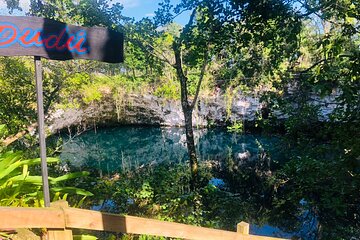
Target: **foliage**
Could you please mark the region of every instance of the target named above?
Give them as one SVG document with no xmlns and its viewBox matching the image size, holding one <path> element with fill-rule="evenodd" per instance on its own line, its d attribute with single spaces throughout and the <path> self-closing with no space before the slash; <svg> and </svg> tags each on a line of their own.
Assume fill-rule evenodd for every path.
<svg viewBox="0 0 360 240">
<path fill-rule="evenodd" d="M 75 240 L 97 240 L 98 238 L 94 236 L 88 235 L 74 235 L 73 238 Z"/>
<path fill-rule="evenodd" d="M 251 221 L 252 223 L 263 224 L 267 223 L 270 217 L 269 210 L 263 208 L 264 198 L 261 194 L 270 192 L 271 185 L 267 179 L 256 175 L 253 168 L 238 169 L 242 174 L 234 171 L 234 164 L 226 163 L 220 163 L 228 170 L 213 168 L 210 163 L 200 164 L 200 182 L 198 191 L 194 192 L 190 191 L 189 184 L 191 177 L 188 167 L 184 164 L 166 163 L 161 163 L 153 166 L 147 165 L 142 168 L 116 174 L 111 177 L 106 177 L 95 180 L 89 178 L 90 182 L 97 181 L 94 191 L 99 193 L 87 202 L 90 206 L 100 204 L 102 211 L 107 211 L 164 220 L 224 229 L 234 231 L 236 224 L 241 221 Z M 226 183 L 221 186 L 214 185 L 210 180 L 214 177 L 221 177 Z"/>
<path fill-rule="evenodd" d="M 227 130 L 230 132 L 238 133 L 242 133 L 244 130 L 244 123 L 242 122 L 234 122 L 232 125 L 227 127 Z"/>
<path fill-rule="evenodd" d="M 177 100 L 180 98 L 179 91 L 179 84 L 171 81 L 169 81 L 160 86 L 155 90 L 154 95 L 160 97 L 169 99 L 173 99 Z"/>
<path fill-rule="evenodd" d="M 33 118 L 35 115 L 36 104 L 35 106 L 35 93 L 34 89 L 35 87 L 32 83 L 34 78 L 31 67 L 22 59 L 16 58 L 1 57 L 0 60 L 0 115 L 1 123 L 6 125 L 9 132 L 16 132 L 20 130 L 23 125 L 27 125 L 29 121 L 29 118 Z M 17 87 L 13 88 L 15 84 Z"/>
<path fill-rule="evenodd" d="M 77 74 L 69 79 L 70 80 L 69 87 L 63 89 L 62 94 L 63 99 L 62 102 L 67 102 L 65 101 L 74 102 L 79 102 L 86 106 L 94 102 L 99 102 L 105 99 L 110 98 L 117 98 L 121 94 L 127 94 L 135 92 L 140 93 L 150 88 L 148 83 L 144 79 L 140 78 L 132 78 L 121 75 L 107 76 L 99 73 L 97 74 Z"/>
<path fill-rule="evenodd" d="M 4 138 L 8 135 L 8 132 L 5 124 L 1 124 L 0 127 L 0 144 Z M 2 150 L 1 147 L 0 150 Z"/>
<path fill-rule="evenodd" d="M 27 57 L 2 57 L 0 60 L 0 67 L 1 71 L 0 78 L 0 91 L 1 95 L 0 100 L 0 122 L 6 125 L 7 129 L 10 134 L 14 134 L 25 129 L 30 125 L 35 122 L 36 116 L 36 95 L 34 79 L 34 69 L 32 60 Z M 46 113 L 48 113 L 53 103 L 59 101 L 60 98 L 59 93 L 63 86 L 63 79 L 68 78 L 71 73 L 69 65 L 64 63 L 55 63 L 48 61 L 43 61 L 43 67 L 44 71 L 43 75 L 44 95 L 44 108 Z"/>
<path fill-rule="evenodd" d="M 6 152 L 0 154 L 0 206 L 35 206 L 39 207 L 44 205 L 42 192 L 41 188 L 42 184 L 42 180 L 41 176 L 31 175 L 29 171 L 34 171 L 34 167 L 40 164 L 40 159 L 23 159 L 23 153 L 19 152 Z M 91 193 L 81 189 L 65 187 L 62 187 L 62 182 L 72 179 L 85 176 L 89 173 L 83 172 L 79 172 L 77 173 L 71 173 L 55 178 L 49 177 L 49 182 L 51 186 L 51 191 L 54 197 L 54 201 L 61 199 L 67 199 L 68 194 L 82 196 L 84 200 L 85 197 L 94 195 Z M 57 163 L 59 159 L 53 158 L 46 158 L 49 164 Z"/>
<path fill-rule="evenodd" d="M 358 217 L 359 194 L 355 189 L 359 188 L 359 140 L 359 96 L 360 87 L 359 74 L 359 33 L 358 29 L 359 13 L 358 2 L 344 1 L 305 1 L 304 9 L 307 19 L 301 33 L 298 65 L 293 67 L 292 71 L 285 75 L 274 85 L 277 92 L 269 94 L 268 102 L 273 112 L 279 110 L 284 113 L 285 135 L 283 149 L 287 157 L 281 161 L 285 164 L 276 175 L 274 179 L 277 191 L 276 198 L 277 206 L 274 212 L 290 216 L 296 216 L 299 212 L 299 203 L 305 201 L 308 213 L 317 219 L 317 231 L 313 237 L 320 239 L 346 239 L 359 235 L 359 222 Z M 324 117 L 323 106 L 334 105 L 334 110 Z M 336 227 L 331 223 L 337 222 Z"/>
<path fill-rule="evenodd" d="M 354 133 L 359 131 L 358 125 L 350 127 L 341 126 L 341 127 L 328 123 L 326 127 L 319 128 L 320 133 L 311 135 L 307 133 L 303 135 L 298 134 L 294 140 L 291 135 L 285 140 L 284 149 L 288 156 L 289 160 L 276 175 L 275 185 L 277 190 L 276 199 L 277 205 L 276 209 L 286 209 L 284 213 L 290 216 L 299 211 L 299 202 L 305 201 L 310 212 L 318 221 L 316 237 L 320 238 L 329 239 L 346 239 L 350 236 L 357 236 L 360 222 L 357 217 L 359 210 L 357 207 L 359 204 L 360 196 L 357 190 L 360 186 L 359 167 L 358 159 L 360 155 L 358 144 L 358 137 L 350 138 L 345 137 L 350 131 Z M 336 227 L 332 226 L 334 221 L 337 221 Z"/>
<path fill-rule="evenodd" d="M 150 167 L 145 169 L 140 169 L 132 173 L 131 172 L 120 174 L 114 179 L 101 179 L 96 187 L 96 191 L 102 193 L 100 200 L 105 196 L 116 203 L 116 212 L 125 213 L 140 216 L 145 216 L 170 221 L 174 221 L 188 223 L 200 223 L 201 218 L 197 218 L 193 208 L 193 201 L 194 195 L 190 193 L 188 184 L 190 175 L 186 167 L 181 165 L 175 166 L 163 164 L 155 168 Z"/>
<path fill-rule="evenodd" d="M 78 1 L 66 0 L 62 1 L 58 0 L 44 0 L 40 1 L 36 0 L 30 0 L 30 10 L 28 14 L 34 16 L 45 17 L 56 20 L 69 23 L 70 24 L 75 24 L 87 26 L 96 26 L 94 25 L 106 26 L 110 28 L 115 28 L 117 27 L 128 18 L 122 16 L 121 12 L 123 8 L 119 3 L 112 4 L 107 0 L 93 1 L 95 0 L 82 0 Z"/>
<path fill-rule="evenodd" d="M 144 19 L 136 23 L 129 23 L 126 25 L 127 35 L 127 40 L 125 43 L 125 47 L 126 55 L 124 67 L 127 75 L 132 75 L 133 78 L 140 76 L 148 79 L 153 81 L 157 81 L 160 76 L 163 74 L 164 64 L 155 57 L 154 58 L 153 52 L 154 51 L 158 51 L 158 48 L 162 48 L 162 44 L 161 37 L 157 34 L 156 30 L 156 26 L 148 19 Z M 144 51 L 143 42 L 146 42 L 153 47 L 153 51 L 151 51 Z"/>
</svg>

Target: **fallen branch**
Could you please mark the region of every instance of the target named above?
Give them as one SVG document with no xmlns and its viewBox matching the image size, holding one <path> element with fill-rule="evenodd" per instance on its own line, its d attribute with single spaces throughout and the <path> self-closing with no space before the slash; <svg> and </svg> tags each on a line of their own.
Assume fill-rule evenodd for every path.
<svg viewBox="0 0 360 240">
<path fill-rule="evenodd" d="M 0 143 L 2 146 L 6 147 L 18 140 L 27 134 L 33 131 L 37 128 L 38 124 L 37 122 L 36 122 L 27 127 L 28 128 L 16 134 L 8 137 L 1 142 Z"/>
</svg>

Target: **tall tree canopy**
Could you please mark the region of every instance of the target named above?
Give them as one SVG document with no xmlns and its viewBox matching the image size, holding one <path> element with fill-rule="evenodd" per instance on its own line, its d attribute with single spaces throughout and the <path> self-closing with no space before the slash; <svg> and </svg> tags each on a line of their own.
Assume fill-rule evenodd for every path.
<svg viewBox="0 0 360 240">
<path fill-rule="evenodd" d="M 274 67 L 279 65 L 283 59 L 294 59 L 293 55 L 298 43 L 297 38 L 301 24 L 297 15 L 286 1 L 225 1 L 221 0 L 211 1 L 207 0 L 199 1 L 182 1 L 175 6 L 168 0 L 164 0 L 156 12 L 155 22 L 156 26 L 166 26 L 173 22 L 174 18 L 184 12 L 190 12 L 190 18 L 187 24 L 182 28 L 178 34 L 173 36 L 171 59 L 170 56 L 153 52 L 159 58 L 174 68 L 181 87 L 181 100 L 184 116 L 188 149 L 193 180 L 192 187 L 196 188 L 197 174 L 197 160 L 194 142 L 192 115 L 208 65 L 219 59 L 224 59 L 223 66 L 241 69 L 245 72 L 249 71 L 255 74 L 261 70 L 269 74 L 273 73 Z M 189 89 L 190 75 L 193 82 L 195 75 L 196 92 L 190 97 Z M 153 50 L 152 45 L 143 40 L 143 45 L 149 52 Z M 154 30 L 159 33 L 159 27 Z"/>
</svg>

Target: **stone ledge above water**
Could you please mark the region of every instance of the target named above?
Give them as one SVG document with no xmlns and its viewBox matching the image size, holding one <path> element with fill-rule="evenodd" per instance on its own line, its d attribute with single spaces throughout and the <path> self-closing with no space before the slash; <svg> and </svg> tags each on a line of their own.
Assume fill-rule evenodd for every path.
<svg viewBox="0 0 360 240">
<path fill-rule="evenodd" d="M 184 126 L 184 119 L 180 101 L 160 98 L 149 94 L 145 95 L 129 94 L 123 97 L 121 104 L 117 104 L 113 98 L 108 97 L 99 102 L 95 102 L 84 108 L 76 109 L 57 110 L 49 119 L 49 129 L 51 133 L 71 127 L 80 126 L 84 128 L 101 125 L 111 126 L 128 125 L 174 126 Z M 217 96 L 199 100 L 194 110 L 193 117 L 193 123 L 196 127 L 219 126 L 224 126 L 230 123 L 242 121 L 256 121 L 257 113 L 261 111 L 262 105 L 258 98 L 247 96 L 239 96 L 232 99 L 230 103 L 226 101 L 225 95 Z M 331 112 L 333 109 L 325 109 L 326 112 Z"/>
</svg>

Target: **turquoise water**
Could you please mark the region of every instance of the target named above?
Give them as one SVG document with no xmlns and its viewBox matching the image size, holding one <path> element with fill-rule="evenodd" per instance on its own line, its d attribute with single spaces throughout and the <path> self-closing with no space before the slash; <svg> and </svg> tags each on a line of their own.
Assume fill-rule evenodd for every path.
<svg viewBox="0 0 360 240">
<path fill-rule="evenodd" d="M 126 170 L 131 168 L 149 164 L 154 164 L 166 161 L 170 162 L 185 163 L 188 159 L 187 154 L 185 133 L 183 128 L 129 127 L 123 127 L 99 129 L 95 131 L 90 131 L 71 139 L 68 135 L 63 135 L 65 144 L 60 157 L 63 162 L 68 162 L 79 169 L 92 170 L 93 173 L 97 173 L 101 176 L 114 173 L 124 169 Z M 197 153 L 200 161 L 213 160 L 223 160 L 229 157 L 236 159 L 246 159 L 243 161 L 256 161 L 259 152 L 264 150 L 269 154 L 276 159 L 280 159 L 276 150 L 276 146 L 279 141 L 278 137 L 268 137 L 257 135 L 252 135 L 232 133 L 227 132 L 226 129 L 202 129 L 200 130 L 195 130 L 195 137 Z M 262 226 L 251 225 L 251 233 L 261 235 L 268 236 L 285 237 L 289 238 L 294 235 L 282 231 L 277 227 L 270 223 Z M 211 180 L 209 183 L 213 184 Z"/>
<path fill-rule="evenodd" d="M 88 132 L 70 140 L 68 136 L 64 136 L 66 143 L 60 156 L 62 161 L 69 161 L 73 165 L 77 167 L 96 168 L 105 173 L 110 173 L 133 167 L 139 167 L 144 164 L 152 164 L 166 161 L 184 163 L 187 159 L 186 141 L 184 129 L 180 128 L 162 128 L 140 127 L 121 127 L 119 128 L 109 128 Z M 245 135 L 227 132 L 225 129 L 213 129 L 211 130 L 195 130 L 196 145 L 198 156 L 200 160 L 218 160 L 231 156 L 236 158 L 245 154 L 249 161 L 256 159 L 257 153 L 262 148 L 270 152 L 276 142 L 276 138 L 264 137 L 253 135 Z"/>
</svg>

